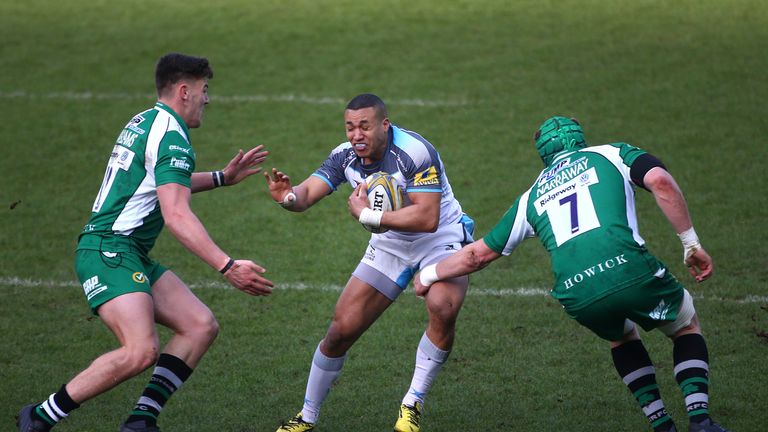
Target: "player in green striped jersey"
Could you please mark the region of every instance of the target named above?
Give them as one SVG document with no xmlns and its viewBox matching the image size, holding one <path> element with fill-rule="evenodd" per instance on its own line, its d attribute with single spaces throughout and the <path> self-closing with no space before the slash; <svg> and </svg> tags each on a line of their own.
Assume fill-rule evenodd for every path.
<svg viewBox="0 0 768 432">
<path fill-rule="evenodd" d="M 155 76 L 158 100 L 155 106 L 134 116 L 118 136 L 90 217 L 79 238 L 75 267 L 89 305 L 119 340 L 120 348 L 104 354 L 43 402 L 24 407 L 17 418 L 20 432 L 46 432 L 82 403 L 155 365 L 152 377 L 127 420 L 120 427 L 120 432 L 158 432 L 157 418 L 168 399 L 189 376 L 218 333 L 218 325 L 212 313 L 173 272 L 151 259 L 148 255 L 164 225 L 189 250 L 222 274 L 235 287 L 251 295 L 269 295 L 273 283 L 262 276 L 265 270 L 251 260 L 234 260 L 217 246 L 190 208 L 191 194 L 227 185 L 233 185 L 260 171 L 257 167 L 269 154 L 260 146 L 237 154 L 221 172 L 194 172 L 196 156 L 190 142 L 189 129 L 200 127 L 205 105 L 209 102 L 208 83 L 213 74 L 207 59 L 172 53 L 158 60 Z M 168 327 L 174 333 L 161 352 L 155 323 Z"/>
<path fill-rule="evenodd" d="M 690 295 L 659 260 L 649 253 L 638 231 L 634 194 L 635 186 L 649 190 L 682 241 L 685 264 L 698 283 L 708 279 L 713 271 L 711 258 L 701 246 L 694 230 L 685 200 L 676 182 L 659 160 L 642 150 L 624 143 L 587 147 L 581 126 L 575 120 L 557 116 L 544 121 L 535 136 L 536 146 L 545 166 L 530 188 L 518 198 L 496 226 L 485 237 L 438 263 L 424 268 L 415 280 L 416 295 L 424 295 L 435 281 L 464 275 L 481 269 L 497 258 L 510 254 L 524 239 L 537 236 L 550 255 L 555 282 L 551 293 L 563 306 L 567 314 L 611 344 L 614 364 L 621 377 L 635 397 L 655 432 L 677 431 L 665 408 L 656 381 L 653 364 L 640 338 L 637 325 L 646 330 L 657 328 L 673 340 L 674 375 L 684 395 L 689 419 L 689 432 L 724 432 L 723 428 L 709 417 L 709 365 L 707 348 Z"/>
</svg>

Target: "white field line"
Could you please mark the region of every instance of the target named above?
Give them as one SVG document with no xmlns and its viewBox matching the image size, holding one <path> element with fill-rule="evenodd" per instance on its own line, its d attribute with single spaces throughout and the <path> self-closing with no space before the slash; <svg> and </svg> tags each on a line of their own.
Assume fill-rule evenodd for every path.
<svg viewBox="0 0 768 432">
<path fill-rule="evenodd" d="M 531 287 L 509 288 L 489 288 L 470 286 L 469 296 L 521 297 L 549 296 L 549 289 Z M 5 285 L 26 288 L 80 287 L 79 283 L 73 280 L 67 281 L 48 280 L 13 277 L 0 277 L 0 286 Z M 323 284 L 289 283 L 280 283 L 275 290 L 287 289 L 300 291 L 304 290 L 340 293 L 344 287 L 339 285 Z M 713 295 L 705 295 L 701 293 L 696 293 L 692 296 L 697 300 L 701 300 L 742 304 L 768 303 L 768 296 L 748 295 L 741 299 L 724 298 Z M 231 285 L 220 281 L 206 281 L 189 284 L 190 288 L 197 290 L 202 289 L 234 289 Z M 411 287 L 407 291 L 412 292 Z"/>
<path fill-rule="evenodd" d="M 105 93 L 85 91 L 59 91 L 43 93 L 30 92 L 22 90 L 14 91 L 0 91 L 0 99 L 50 100 L 55 99 L 75 101 L 148 100 L 156 99 L 156 95 L 135 93 Z M 289 94 L 279 95 L 211 95 L 211 103 L 264 103 L 268 102 L 301 103 L 313 105 L 342 105 L 346 103 L 345 99 L 339 97 L 323 96 L 319 97 Z M 450 107 L 468 105 L 467 100 L 436 100 L 414 99 L 397 99 L 386 101 L 391 105 L 434 107 Z"/>
</svg>

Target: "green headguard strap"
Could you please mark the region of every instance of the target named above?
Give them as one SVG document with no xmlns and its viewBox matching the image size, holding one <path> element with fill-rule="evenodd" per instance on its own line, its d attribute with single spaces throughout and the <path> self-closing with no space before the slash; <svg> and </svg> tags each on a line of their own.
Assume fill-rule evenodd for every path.
<svg viewBox="0 0 768 432">
<path fill-rule="evenodd" d="M 546 166 L 550 165 L 556 155 L 561 152 L 567 150 L 573 150 L 586 147 L 586 141 L 581 127 L 577 121 L 573 119 L 561 116 L 555 116 L 546 120 L 539 128 L 534 137 L 537 151 Z"/>
</svg>

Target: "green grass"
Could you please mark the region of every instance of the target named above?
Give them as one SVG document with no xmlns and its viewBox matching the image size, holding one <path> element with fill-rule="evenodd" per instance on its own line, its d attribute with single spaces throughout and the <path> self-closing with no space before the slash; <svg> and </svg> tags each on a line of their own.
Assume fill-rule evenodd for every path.
<svg viewBox="0 0 768 432">
<path fill-rule="evenodd" d="M 91 318 L 72 271 L 74 241 L 86 219 L 116 135 L 130 116 L 153 103 L 153 66 L 159 56 L 171 50 L 208 56 L 216 72 L 203 128 L 191 132 L 201 170 L 221 168 L 237 149 L 264 143 L 272 151 L 269 162 L 299 181 L 315 169 L 335 145 L 345 140 L 341 115 L 345 101 L 360 92 L 375 92 L 388 103 L 393 122 L 425 135 L 441 152 L 455 193 L 484 235 L 540 169 L 530 135 L 552 113 L 579 117 L 591 144 L 625 140 L 661 157 L 684 189 L 696 228 L 717 266 L 714 279 L 695 287 L 680 264 L 680 244 L 649 195 L 638 191 L 641 231 L 652 251 L 669 264 L 694 293 L 712 357 L 712 411 L 722 422 L 738 431 L 759 431 L 766 390 L 768 251 L 764 223 L 767 218 L 764 131 L 768 125 L 765 42 L 768 38 L 768 6 L 759 1 L 450 1 L 228 1 L 215 4 L 198 0 L 130 3 L 36 0 L 0 3 L 0 251 L 0 330 L 4 336 L 0 353 L 0 430 L 13 430 L 13 416 L 21 405 L 47 396 L 101 353 L 115 346 L 114 338 L 98 320 Z M 256 177 L 235 188 L 194 196 L 193 207 L 215 240 L 230 254 L 263 263 L 278 286 L 271 298 L 251 298 L 233 290 L 201 288 L 195 291 L 214 310 L 222 326 L 220 337 L 183 390 L 171 400 L 160 421 L 167 431 L 269 431 L 300 408 L 311 355 L 330 319 L 338 293 L 331 288 L 343 286 L 364 250 L 367 235 L 346 212 L 347 187 L 303 214 L 289 214 L 271 203 L 262 179 Z M 642 415 L 612 367 L 607 346 L 570 320 L 551 298 L 488 294 L 491 289 L 546 288 L 552 282 L 545 254 L 534 240 L 476 276 L 459 322 L 455 350 L 429 396 L 423 430 L 526 431 L 648 430 Z M 409 291 L 359 340 L 323 410 L 319 431 L 389 431 L 411 376 L 415 347 L 427 319 L 423 305 Z M 146 373 L 89 402 L 56 430 L 64 431 L 113 431 L 131 407 L 148 378 Z M 193 285 L 223 280 L 164 233 L 152 254 Z M 685 418 L 672 374 L 671 345 L 660 334 L 646 335 L 668 408 L 677 419 Z M 14 282 L 14 277 L 45 282 L 36 284 Z"/>
</svg>

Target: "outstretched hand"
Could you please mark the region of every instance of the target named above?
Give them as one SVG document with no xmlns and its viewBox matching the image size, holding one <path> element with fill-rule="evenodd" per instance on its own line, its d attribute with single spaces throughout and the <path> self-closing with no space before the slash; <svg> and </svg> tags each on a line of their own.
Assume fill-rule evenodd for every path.
<svg viewBox="0 0 768 432">
<path fill-rule="evenodd" d="M 234 264 L 224 275 L 227 280 L 236 288 L 248 294 L 256 296 L 262 296 L 271 294 L 274 283 L 260 275 L 267 271 L 262 267 L 250 260 L 235 260 Z"/>
<path fill-rule="evenodd" d="M 269 152 L 264 150 L 264 145 L 260 145 L 246 152 L 242 150 L 239 151 L 223 170 L 224 175 L 225 185 L 233 185 L 254 174 L 261 172 L 261 168 L 256 166 L 264 162 Z"/>
<path fill-rule="evenodd" d="M 695 278 L 697 282 L 702 282 L 712 276 L 713 272 L 713 266 L 712 259 L 704 249 L 700 247 L 696 249 L 689 255 L 685 259 L 685 263 L 688 268 L 691 275 Z"/>
<path fill-rule="evenodd" d="M 281 204 L 288 194 L 294 190 L 289 176 L 273 167 L 271 172 L 265 172 L 264 175 L 267 182 L 268 188 L 273 200 Z"/>
</svg>

